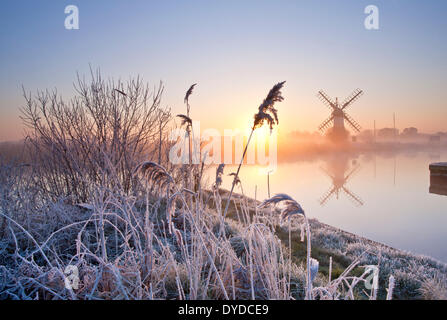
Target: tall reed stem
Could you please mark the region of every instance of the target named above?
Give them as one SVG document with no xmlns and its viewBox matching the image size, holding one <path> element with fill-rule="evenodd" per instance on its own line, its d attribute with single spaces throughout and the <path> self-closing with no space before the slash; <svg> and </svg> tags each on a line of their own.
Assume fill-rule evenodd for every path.
<svg viewBox="0 0 447 320">
<path fill-rule="evenodd" d="M 289 286 L 289 296 L 290 298 L 291 290 L 291 278 L 292 260 L 292 247 L 291 230 L 291 220 L 289 217 L 288 221 L 289 235 L 289 276 L 288 280 Z"/>
<path fill-rule="evenodd" d="M 225 219 L 229 206 L 236 182 L 238 178 L 238 175 L 240 171 L 241 167 L 247 151 L 249 143 L 250 143 L 255 127 L 253 126 L 248 140 L 246 145 L 240 162 L 235 176 L 234 177 L 230 193 L 226 203 L 226 205 L 223 216 L 223 219 Z"/>
<path fill-rule="evenodd" d="M 269 198 L 271 197 L 270 192 L 270 178 L 269 180 L 270 170 L 267 174 L 267 178 L 268 192 L 268 198 Z"/>
<path fill-rule="evenodd" d="M 305 217 L 306 227 L 307 248 L 307 255 L 306 260 L 307 260 L 306 281 L 307 288 L 306 292 L 306 296 L 305 299 L 308 300 L 312 300 L 312 290 L 311 273 L 310 269 L 311 249 L 311 236 L 309 223 L 307 217 Z"/>
</svg>

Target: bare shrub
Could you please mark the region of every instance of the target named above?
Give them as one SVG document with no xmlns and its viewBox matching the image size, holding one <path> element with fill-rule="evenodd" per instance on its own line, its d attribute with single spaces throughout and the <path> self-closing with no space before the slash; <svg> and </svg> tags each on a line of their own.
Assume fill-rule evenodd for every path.
<svg viewBox="0 0 447 320">
<path fill-rule="evenodd" d="M 157 146 L 161 141 L 162 132 L 170 118 L 169 110 L 161 106 L 163 87 L 162 82 L 153 90 L 138 77 L 125 82 L 103 79 L 99 72 L 92 72 L 90 83 L 78 76 L 75 86 L 76 96 L 68 101 L 64 101 L 56 91 L 39 91 L 35 97 L 25 92 L 26 106 L 22 108 L 22 118 L 28 129 L 27 144 L 36 175 L 36 183 L 44 194 L 54 200 L 61 196 L 72 196 L 77 201 L 87 201 L 95 185 L 113 188 L 120 188 L 126 193 L 133 192 L 138 182 L 131 173 L 136 165 L 144 160 L 157 159 L 161 160 L 161 151 Z"/>
</svg>

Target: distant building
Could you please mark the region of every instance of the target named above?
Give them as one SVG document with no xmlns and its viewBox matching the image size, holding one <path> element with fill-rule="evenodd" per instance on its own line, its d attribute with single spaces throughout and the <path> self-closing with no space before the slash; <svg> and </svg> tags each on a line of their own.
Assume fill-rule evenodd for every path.
<svg viewBox="0 0 447 320">
<path fill-rule="evenodd" d="M 398 129 L 390 128 L 385 128 L 378 130 L 377 135 L 379 138 L 390 139 L 391 139 L 397 136 L 399 133 Z"/>
<path fill-rule="evenodd" d="M 439 143 L 441 139 L 442 138 L 438 135 L 430 135 L 429 138 L 429 142 L 432 143 Z"/>
<path fill-rule="evenodd" d="M 447 141 L 447 132 L 437 132 L 436 135 L 439 136 L 441 141 Z"/>
<path fill-rule="evenodd" d="M 374 139 L 374 135 L 372 130 L 365 130 L 360 133 L 359 132 L 358 137 L 357 135 L 359 141 L 372 142 Z"/>
<path fill-rule="evenodd" d="M 417 137 L 418 133 L 418 129 L 414 127 L 408 127 L 410 128 L 405 128 L 402 133 L 402 136 L 407 137 Z"/>
</svg>

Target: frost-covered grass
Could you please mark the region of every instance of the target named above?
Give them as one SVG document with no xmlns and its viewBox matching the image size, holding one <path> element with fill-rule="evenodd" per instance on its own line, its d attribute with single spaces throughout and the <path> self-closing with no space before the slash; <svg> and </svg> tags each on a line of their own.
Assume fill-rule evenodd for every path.
<svg viewBox="0 0 447 320">
<path fill-rule="evenodd" d="M 24 150 L 26 157 L 0 162 L 0 299 L 386 299 L 446 299 L 446 265 L 427 257 L 417 256 L 378 244 L 307 218 L 298 202 L 283 193 L 262 203 L 233 192 L 242 186 L 237 173 L 233 174 L 233 183 L 230 191 L 220 189 L 224 167 L 219 165 L 213 184 L 206 183 L 203 164 L 174 165 L 168 161 L 169 145 L 166 128 L 170 119 L 169 110 L 161 107 L 162 85 L 153 92 L 137 78 L 126 83 L 105 81 L 98 75 L 93 75 L 92 84 L 79 79 L 76 98 L 66 103 L 55 93 L 41 92 L 35 98 L 27 94 L 23 117 L 29 131 Z M 282 100 L 280 89 L 284 83 L 279 83 L 272 88 L 255 115 L 252 131 L 265 122 L 271 126 L 278 124 L 277 111 L 272 105 Z M 191 88 L 185 98 L 189 118 Z M 191 133 L 192 121 L 187 122 Z"/>
<path fill-rule="evenodd" d="M 5 299 L 224 299 L 291 299 L 304 299 L 306 288 L 306 246 L 301 237 L 302 218 L 298 217 L 292 220 L 292 265 L 288 259 L 288 225 L 278 225 L 277 213 L 273 210 L 256 211 L 254 200 L 235 195 L 246 215 L 243 222 L 239 222 L 233 211 L 222 224 L 222 214 L 215 207 L 202 205 L 198 211 L 189 211 L 177 202 L 173 213 L 169 199 L 146 194 L 139 199 L 99 188 L 90 203 L 77 206 L 70 203 L 67 199 L 33 208 L 2 206 L 2 216 L 5 220 L 0 247 L 0 298 Z M 312 258 L 319 260 L 319 271 L 313 282 L 313 298 L 356 299 L 368 299 L 369 292 L 360 279 L 350 294 L 348 283 L 365 277 L 363 265 L 379 265 L 379 286 L 378 299 L 385 299 L 390 274 L 396 279 L 392 299 L 446 299 L 446 266 L 436 260 L 400 251 L 339 230 L 311 219 Z M 78 266 L 80 279 L 78 290 L 67 290 L 64 285 L 64 270 L 68 264 Z M 330 257 L 332 261 L 331 284 L 328 280 L 329 262 Z M 216 192 L 210 202 L 220 197 Z M 171 217 L 172 233 L 168 232 Z M 344 275 L 346 268 L 353 270 Z M 331 294 L 322 294 L 332 289 Z M 219 237 L 220 230 L 226 231 Z"/>
<path fill-rule="evenodd" d="M 388 280 L 391 274 L 395 279 L 395 285 L 393 293 L 393 299 L 445 299 L 447 292 L 446 287 L 447 265 L 433 258 L 414 254 L 387 246 L 335 228 L 320 222 L 315 219 L 310 220 L 312 235 L 313 253 L 323 267 L 320 271 L 327 276 L 330 255 L 336 262 L 337 267 L 333 270 L 332 277 L 337 276 L 349 264 L 361 255 L 360 265 L 379 265 L 379 298 L 386 298 L 387 292 Z M 304 250 L 302 245 L 297 248 L 298 252 Z"/>
</svg>

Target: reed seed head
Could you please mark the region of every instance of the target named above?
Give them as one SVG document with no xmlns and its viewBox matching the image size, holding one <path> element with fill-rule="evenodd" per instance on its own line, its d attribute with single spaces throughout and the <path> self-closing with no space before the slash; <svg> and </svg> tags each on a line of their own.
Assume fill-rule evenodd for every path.
<svg viewBox="0 0 447 320">
<path fill-rule="evenodd" d="M 236 174 L 237 173 L 232 172 L 234 173 L 230 173 L 229 176 L 233 176 L 234 178 L 234 183 L 235 185 L 240 184 L 241 184 L 241 180 L 239 178 Z"/>
<path fill-rule="evenodd" d="M 191 126 L 192 124 L 192 119 L 189 117 L 183 114 L 179 114 L 176 116 L 180 118 L 182 122 L 181 121 L 181 126 L 184 126 L 186 124 L 187 126 Z"/>
<path fill-rule="evenodd" d="M 283 101 L 281 90 L 285 82 L 285 81 L 276 84 L 269 92 L 267 96 L 259 107 L 258 109 L 258 113 L 254 115 L 254 124 L 253 128 L 255 129 L 262 126 L 266 121 L 272 131 L 274 125 L 279 123 L 277 111 L 274 107 L 274 103 Z"/>
<path fill-rule="evenodd" d="M 277 206 L 281 203 L 285 205 L 284 206 L 281 211 L 280 215 L 281 221 L 283 221 L 288 218 L 294 215 L 301 215 L 306 216 L 304 211 L 298 202 L 296 202 L 293 198 L 286 194 L 281 193 L 275 195 L 269 199 L 264 200 L 258 207 L 260 208 L 264 208 L 270 205 Z"/>
<path fill-rule="evenodd" d="M 188 104 L 189 102 L 189 97 L 192 93 L 194 88 L 197 84 L 195 83 L 194 85 L 193 83 L 187 91 L 184 99 L 184 102 Z"/>
<path fill-rule="evenodd" d="M 168 187 L 172 184 L 174 184 L 174 179 L 167 171 L 164 167 L 154 162 L 147 161 L 138 165 L 134 170 L 134 175 L 139 173 L 143 175 L 146 179 L 149 184 L 153 185 L 157 185 L 161 188 Z"/>
<path fill-rule="evenodd" d="M 224 172 L 224 170 L 225 164 L 220 164 L 216 170 L 215 188 L 219 188 L 221 185 L 223 181 L 222 180 L 222 176 Z"/>
</svg>

